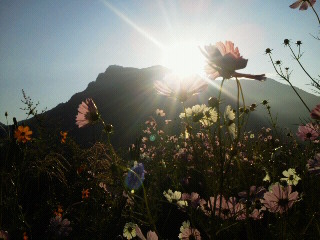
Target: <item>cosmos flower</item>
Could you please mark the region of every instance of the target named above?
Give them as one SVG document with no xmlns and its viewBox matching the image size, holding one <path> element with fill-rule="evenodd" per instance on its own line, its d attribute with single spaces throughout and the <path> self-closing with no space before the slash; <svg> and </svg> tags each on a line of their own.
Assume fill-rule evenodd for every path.
<svg viewBox="0 0 320 240">
<path fill-rule="evenodd" d="M 182 194 L 182 193 L 178 191 L 173 192 L 170 188 L 167 192 L 165 191 L 164 190 L 163 194 L 170 203 L 175 203 L 180 207 L 188 206 L 188 202 L 182 199 L 181 200 Z"/>
<path fill-rule="evenodd" d="M 157 109 L 156 110 L 156 115 L 163 117 L 165 116 L 165 112 L 163 110 Z"/>
<path fill-rule="evenodd" d="M 311 173 L 313 173 L 317 175 L 320 174 L 320 153 L 317 153 L 313 159 L 309 159 L 307 165 L 308 171 Z"/>
<path fill-rule="evenodd" d="M 229 104 L 225 109 L 224 116 L 227 126 L 229 134 L 231 135 L 232 139 L 235 139 L 236 135 L 236 126 L 234 122 L 233 121 L 235 118 L 235 113 Z"/>
<path fill-rule="evenodd" d="M 152 231 L 150 231 L 147 233 L 147 237 L 146 239 L 142 232 L 138 225 L 137 224 L 135 229 L 136 233 L 136 236 L 140 238 L 142 240 L 158 240 L 158 237 L 156 233 Z"/>
<path fill-rule="evenodd" d="M 310 5 L 313 6 L 316 2 L 316 0 L 299 0 L 295 2 L 289 6 L 290 8 L 295 9 L 299 7 L 300 6 L 299 10 L 307 10 Z"/>
<path fill-rule="evenodd" d="M 132 190 L 137 190 L 141 185 L 145 178 L 145 172 L 143 163 L 141 163 L 135 162 L 134 166 L 131 169 L 131 171 L 128 171 L 125 182 L 126 182 L 127 187 L 131 189 Z"/>
<path fill-rule="evenodd" d="M 254 202 L 259 199 L 262 199 L 264 194 L 266 191 L 266 189 L 265 188 L 261 186 L 257 188 L 256 186 L 251 186 L 249 192 L 246 191 L 239 192 L 238 195 L 242 198 L 238 201 L 242 201 L 246 202 L 248 200 L 252 202 Z M 249 196 L 248 194 L 249 193 Z"/>
<path fill-rule="evenodd" d="M 299 126 L 298 131 L 296 134 L 300 139 L 304 141 L 308 140 L 312 140 L 312 141 L 318 138 L 319 136 L 319 128 L 318 126 L 313 124 L 314 123 L 308 123 L 304 126 Z"/>
<path fill-rule="evenodd" d="M 267 192 L 264 194 L 264 198 L 262 202 L 266 208 L 268 208 L 270 212 L 274 212 L 274 213 L 278 212 L 281 214 L 285 212 L 290 208 L 293 206 L 294 202 L 298 200 L 298 192 L 292 192 L 292 188 L 289 184 L 289 186 L 284 187 L 279 184 L 274 184 L 271 188 L 272 191 Z"/>
<path fill-rule="evenodd" d="M 203 112 L 204 114 L 203 118 L 200 121 L 200 123 L 204 126 L 211 126 L 213 123 L 217 122 L 217 116 L 218 116 L 217 112 L 214 108 L 210 108 L 206 107 Z"/>
<path fill-rule="evenodd" d="M 229 197 L 231 198 L 227 199 L 223 196 L 218 195 L 215 201 L 215 197 L 210 197 L 208 204 L 208 207 L 210 211 L 214 214 L 218 216 L 220 211 L 220 216 L 222 219 L 226 219 L 230 218 L 234 215 L 236 203 L 236 201 L 234 197 Z M 216 207 L 214 210 L 214 204 L 216 201 Z"/>
<path fill-rule="evenodd" d="M 271 178 L 270 180 L 270 176 L 268 172 L 266 172 L 266 175 L 263 179 L 263 181 L 268 182 L 270 182 Z"/>
<path fill-rule="evenodd" d="M 288 185 L 295 185 L 295 186 L 297 185 L 299 180 L 301 180 L 301 178 L 296 174 L 295 169 L 291 168 L 290 167 L 287 171 L 283 171 L 282 173 L 285 177 L 286 178 L 282 178 L 279 180 L 286 181 Z"/>
<path fill-rule="evenodd" d="M 266 208 L 262 209 L 257 209 L 255 208 L 249 216 L 250 217 L 254 220 L 258 220 L 262 219 L 264 214 L 262 210 L 263 210 Z"/>
<path fill-rule="evenodd" d="M 78 114 L 76 117 L 76 124 L 77 124 L 79 128 L 87 126 L 88 124 L 92 124 L 98 121 L 99 119 L 99 115 L 98 110 L 94 102 L 91 98 L 87 98 L 86 101 L 81 103 L 78 108 Z"/>
<path fill-rule="evenodd" d="M 63 210 L 61 205 L 58 205 L 58 207 L 57 211 L 54 211 L 54 213 L 57 217 L 58 216 L 62 217 Z"/>
<path fill-rule="evenodd" d="M 192 96 L 198 94 L 203 91 L 207 89 L 208 85 L 202 78 L 198 76 L 194 76 L 186 77 L 182 78 L 176 75 L 172 74 L 165 76 L 165 81 L 157 81 L 154 83 L 154 87 L 158 94 L 178 99 L 180 102 L 184 102 Z M 174 86 L 175 84 L 179 84 L 179 86 Z M 170 87 L 168 83 L 168 81 L 170 83 Z"/>
<path fill-rule="evenodd" d="M 70 222 L 67 218 L 63 219 L 62 218 L 61 216 L 56 216 L 50 219 L 49 230 L 50 232 L 54 233 L 57 238 L 69 236 L 72 230 L 72 227 L 70 227 Z"/>
<path fill-rule="evenodd" d="M 228 131 L 232 139 L 235 139 L 236 137 L 236 127 L 235 123 L 230 123 L 232 124 L 228 125 Z"/>
<path fill-rule="evenodd" d="M 177 191 L 173 192 L 170 188 L 167 193 L 165 190 L 163 193 L 163 194 L 170 203 L 174 200 L 176 201 L 180 200 L 182 195 L 181 192 Z"/>
<path fill-rule="evenodd" d="M 217 45 L 209 45 L 204 47 L 204 50 L 200 49 L 202 53 L 207 59 L 208 63 L 205 68 L 205 70 L 209 78 L 214 80 L 218 77 L 221 77 L 225 79 L 229 79 L 233 77 L 243 77 L 257 80 L 261 81 L 266 79 L 265 74 L 258 75 L 244 74 L 236 72 L 236 70 L 242 69 L 246 67 L 248 60 L 243 58 L 240 54 L 238 47 L 234 48 L 234 43 L 230 41 L 226 41 L 224 45 L 221 41 L 215 44 Z"/>
<path fill-rule="evenodd" d="M 9 240 L 9 235 L 7 231 L 1 230 L 0 231 L 0 239 L 7 240 Z"/>
<path fill-rule="evenodd" d="M 136 224 L 132 223 L 133 222 L 129 222 L 125 224 L 123 231 L 123 236 L 127 238 L 129 240 L 135 237 L 136 237 Z"/>
<path fill-rule="evenodd" d="M 62 138 L 61 141 L 61 143 L 66 143 L 67 134 L 69 133 L 61 131 L 60 130 L 60 134 Z"/>
<path fill-rule="evenodd" d="M 89 198 L 89 193 L 90 195 L 89 189 L 83 189 L 82 192 L 82 199 L 86 199 Z"/>
<path fill-rule="evenodd" d="M 200 204 L 200 199 L 201 201 L 199 194 L 195 192 L 192 192 L 191 195 L 187 193 L 183 193 L 181 198 L 182 200 L 186 200 L 190 201 L 191 205 L 193 208 L 197 208 Z"/>
<path fill-rule="evenodd" d="M 14 135 L 14 139 L 15 137 L 19 143 L 20 142 L 26 143 L 26 142 L 31 140 L 32 131 L 30 130 L 28 126 L 24 127 L 22 126 L 18 126 L 18 127 L 15 131 Z"/>
<path fill-rule="evenodd" d="M 318 120 L 320 120 L 320 104 L 318 104 L 313 110 L 312 108 L 311 115 L 310 113 L 311 118 Z"/>
<path fill-rule="evenodd" d="M 235 118 L 235 113 L 231 107 L 230 105 L 227 105 L 225 109 L 224 116 L 224 118 L 227 120 L 231 120 L 232 122 Z"/>
<path fill-rule="evenodd" d="M 192 239 L 201 240 L 201 236 L 199 231 L 197 229 L 193 228 L 191 228 L 190 223 L 189 221 L 184 221 L 182 224 L 181 228 L 180 226 L 180 234 L 178 235 L 179 239 L 187 240 Z"/>
</svg>

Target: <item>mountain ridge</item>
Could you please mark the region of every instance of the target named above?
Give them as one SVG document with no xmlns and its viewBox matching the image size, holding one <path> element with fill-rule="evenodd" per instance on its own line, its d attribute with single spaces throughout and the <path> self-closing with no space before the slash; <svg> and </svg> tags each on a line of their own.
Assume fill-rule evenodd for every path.
<svg viewBox="0 0 320 240">
<path fill-rule="evenodd" d="M 92 143 L 99 139 L 101 132 L 101 126 L 87 127 L 79 129 L 75 124 L 75 120 L 79 104 L 87 98 L 92 98 L 95 102 L 105 122 L 113 124 L 115 132 L 112 137 L 115 145 L 124 146 L 134 142 L 135 137 L 139 136 L 143 123 L 147 120 L 150 115 L 154 114 L 157 108 L 164 109 L 168 118 L 177 119 L 180 112 L 182 112 L 182 106 L 179 102 L 167 97 L 156 94 L 153 85 L 154 81 L 158 80 L 162 80 L 165 74 L 169 73 L 169 69 L 158 65 L 140 69 L 115 65 L 111 65 L 102 73 L 98 74 L 96 80 L 89 83 L 87 87 L 82 92 L 74 93 L 67 102 L 58 104 L 58 105 L 42 114 L 47 119 L 47 123 L 51 126 L 56 126 L 64 131 L 69 131 L 69 135 L 81 144 Z M 303 105 L 293 91 L 289 86 L 272 79 L 268 79 L 263 82 L 241 79 L 241 83 L 245 98 L 246 106 L 254 103 L 259 104 L 263 100 L 269 100 L 272 114 L 278 113 L 278 120 L 281 127 L 288 125 L 293 131 L 298 127 L 293 124 L 299 124 L 299 117 L 306 120 L 309 116 L 309 112 L 303 109 Z M 191 98 L 186 103 L 186 107 L 190 107 L 196 104 L 207 103 L 208 98 L 212 96 L 218 97 L 218 89 L 221 81 L 215 80 L 209 86 L 207 91 Z M 235 109 L 236 105 L 236 82 L 233 80 L 226 80 L 223 87 L 225 91 L 222 95 L 222 100 L 224 105 L 231 104 Z M 256 128 L 268 125 L 266 110 L 259 106 L 257 111 L 253 111 L 250 124 Z M 312 94 L 297 88 L 296 89 L 311 109 L 319 103 L 319 98 Z M 28 119 L 25 124 L 32 125 L 33 119 Z"/>
</svg>

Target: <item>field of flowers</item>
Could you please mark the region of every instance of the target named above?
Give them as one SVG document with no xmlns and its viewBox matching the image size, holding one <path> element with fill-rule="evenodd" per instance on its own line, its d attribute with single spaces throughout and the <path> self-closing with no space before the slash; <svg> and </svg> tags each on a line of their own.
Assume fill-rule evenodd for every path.
<svg viewBox="0 0 320 240">
<path fill-rule="evenodd" d="M 205 69 L 208 77 L 213 81 L 218 77 L 222 78 L 219 95 L 211 97 L 206 104 L 187 107 L 187 99 L 206 90 L 208 83 L 199 77 L 180 78 L 179 88 L 175 88 L 163 81 L 156 81 L 154 87 L 156 92 L 181 102 L 184 110 L 175 121 L 166 118 L 166 111 L 156 108 L 153 116 L 146 120 L 140 137 L 126 150 L 115 149 L 109 139 L 114 130 L 112 125 L 104 122 L 93 99 L 87 97 L 79 106 L 75 122 L 80 129 L 95 124 L 102 124 L 106 142 L 97 142 L 85 150 L 68 137 L 68 129 L 48 130 L 31 98 L 24 94 L 25 110 L 37 120 L 37 130 L 13 120 L 15 125 L 3 127 L 6 136 L 0 140 L 0 239 L 140 239 L 144 240 L 169 239 L 320 239 L 320 160 L 319 137 L 320 105 L 309 107 L 291 84 L 289 68 L 284 68 L 280 60 L 274 61 L 272 49 L 264 50 L 279 77 L 288 82 L 310 114 L 310 119 L 301 123 L 296 133 L 279 129 L 268 101 L 261 99 L 261 103 L 246 105 L 239 78 L 247 78 L 258 81 L 265 81 L 265 75 L 240 74 L 238 70 L 245 68 L 248 60 L 241 56 L 238 48 L 230 40 L 206 46 L 200 49 L 207 62 Z M 247 125 L 248 117 L 257 107 L 264 108 L 269 116 L 271 124 L 258 131 L 250 131 Z M 302 42 L 285 39 L 283 43 L 303 69 L 316 93 L 320 91 L 319 81 L 308 73 L 300 62 Z M 237 106 L 225 105 L 220 101 L 224 82 L 230 79 L 237 82 Z M 289 7 L 304 10 L 313 10 L 320 24 L 319 16 L 313 7 L 317 0 L 298 0 Z M 170 75 L 171 81 L 177 81 L 178 76 Z M 181 133 L 177 134 L 172 130 L 179 128 Z"/>
</svg>

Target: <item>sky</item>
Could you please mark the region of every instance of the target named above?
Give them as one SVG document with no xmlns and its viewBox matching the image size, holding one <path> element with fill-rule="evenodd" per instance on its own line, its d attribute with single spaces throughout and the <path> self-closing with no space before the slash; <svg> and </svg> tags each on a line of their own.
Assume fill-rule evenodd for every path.
<svg viewBox="0 0 320 240">
<path fill-rule="evenodd" d="M 118 0 L 114 1 L 100 0 L 27 0 L 0 0 L 0 122 L 6 123 L 5 113 L 7 110 L 9 123 L 14 115 L 19 122 L 26 117 L 25 112 L 19 109 L 25 107 L 21 101 L 23 88 L 36 104 L 39 100 L 38 110 L 50 109 L 63 102 L 67 102 L 73 94 L 84 90 L 90 82 L 94 81 L 100 72 L 104 72 L 109 65 L 120 65 L 126 67 L 145 68 L 156 65 L 161 65 L 182 71 L 191 71 L 203 75 L 204 58 L 198 48 L 221 41 L 232 40 L 244 58 L 248 59 L 247 67 L 238 72 L 256 74 L 266 73 L 268 77 L 281 81 L 276 75 L 268 56 L 264 54 L 265 48 L 271 48 L 274 60 L 282 60 L 283 66 L 292 69 L 291 82 L 296 86 L 306 91 L 311 92 L 310 81 L 292 58 L 288 48 L 284 47 L 283 40 L 287 38 L 294 42 L 301 40 L 304 54 L 301 60 L 311 76 L 317 77 L 320 73 L 319 67 L 320 42 L 310 35 L 319 36 L 319 25 L 311 7 L 306 11 L 293 10 L 288 7 L 294 0 L 147 0 Z M 313 7 L 320 13 L 320 2 Z"/>
</svg>

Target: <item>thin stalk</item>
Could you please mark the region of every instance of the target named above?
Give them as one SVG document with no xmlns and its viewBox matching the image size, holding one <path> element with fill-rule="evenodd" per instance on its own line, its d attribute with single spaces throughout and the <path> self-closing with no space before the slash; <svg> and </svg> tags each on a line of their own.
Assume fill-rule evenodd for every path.
<svg viewBox="0 0 320 240">
<path fill-rule="evenodd" d="M 271 62 L 277 74 L 283 79 L 289 83 L 291 87 L 299 98 L 306 108 L 307 108 L 308 112 L 311 112 L 309 108 L 306 104 L 302 98 L 291 83 L 288 78 L 283 75 L 284 74 L 279 73 L 278 69 L 276 67 L 270 54 L 269 55 L 269 56 L 271 60 Z"/>
<path fill-rule="evenodd" d="M 291 51 L 294 57 L 302 69 L 306 74 L 314 83 L 315 84 L 319 87 L 320 87 L 320 84 L 311 77 L 311 76 L 306 70 L 301 63 L 299 59 L 295 54 L 293 50 L 294 49 L 292 49 L 290 44 L 288 44 L 289 48 Z"/>
<path fill-rule="evenodd" d="M 147 214 L 149 221 L 153 227 L 154 231 L 159 235 L 157 231 L 157 229 L 151 214 L 148 202 L 146 191 L 143 183 L 139 175 L 135 172 L 129 168 L 127 170 L 131 172 L 137 177 L 141 184 L 143 190 L 144 198 L 145 203 L 147 211 Z"/>
<path fill-rule="evenodd" d="M 309 3 L 317 18 L 319 24 L 320 24 L 320 20 L 319 16 L 312 5 L 311 4 L 309 0 L 308 0 L 308 4 Z"/>
<path fill-rule="evenodd" d="M 237 126 L 238 124 L 237 129 L 237 134 L 236 138 L 238 142 L 238 140 L 240 131 L 240 102 L 239 104 L 240 100 L 240 91 L 239 82 L 237 78 L 236 77 L 237 87 Z"/>
<path fill-rule="evenodd" d="M 298 93 L 294 87 L 289 80 L 288 83 L 289 83 L 291 87 L 295 92 L 303 103 L 309 112 L 311 112 L 311 110 L 309 108 Z"/>
<path fill-rule="evenodd" d="M 111 143 L 110 138 L 110 134 L 108 128 L 107 130 L 107 126 L 102 118 L 101 117 L 99 118 L 102 124 L 107 135 L 107 142 L 112 155 L 115 158 L 113 159 L 117 159 L 118 158 L 116 153 Z"/>
<path fill-rule="evenodd" d="M 220 196 L 219 213 L 218 216 L 220 217 L 221 212 L 222 198 L 222 192 L 224 176 L 223 177 L 224 162 L 224 158 L 222 155 L 222 146 L 221 142 L 222 138 L 221 137 L 220 118 L 220 103 L 222 90 L 223 84 L 225 79 L 223 79 L 221 83 L 218 98 L 218 122 L 219 126 L 218 128 L 219 146 L 219 154 L 221 167 L 220 178 L 220 184 L 219 188 Z M 216 197 L 215 195 L 214 206 L 213 210 L 215 213 L 216 206 L 217 195 Z"/>
</svg>

